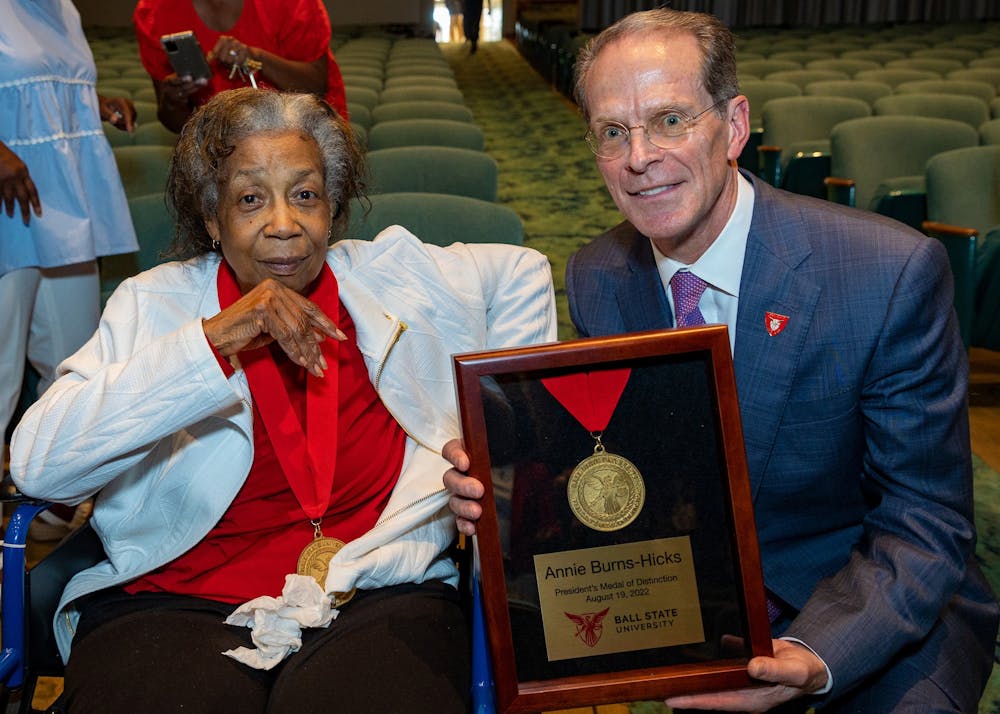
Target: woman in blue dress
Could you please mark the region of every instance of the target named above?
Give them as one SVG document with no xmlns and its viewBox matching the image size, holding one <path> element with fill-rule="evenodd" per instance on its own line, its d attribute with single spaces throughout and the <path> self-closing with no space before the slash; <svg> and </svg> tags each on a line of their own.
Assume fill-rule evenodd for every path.
<svg viewBox="0 0 1000 714">
<path fill-rule="evenodd" d="M 6 215 L 0 217 L 0 350 L 0 429 L 5 432 L 18 401 L 26 355 L 41 375 L 40 391 L 53 379 L 56 365 L 79 348 L 95 331 L 101 309 L 96 257 L 137 251 L 136 238 L 114 156 L 101 127 L 102 118 L 123 130 L 132 131 L 136 110 L 129 99 L 98 97 L 95 87 L 96 67 L 76 9 L 69 0 L 15 0 L 0 4 L 0 202 Z"/>
</svg>

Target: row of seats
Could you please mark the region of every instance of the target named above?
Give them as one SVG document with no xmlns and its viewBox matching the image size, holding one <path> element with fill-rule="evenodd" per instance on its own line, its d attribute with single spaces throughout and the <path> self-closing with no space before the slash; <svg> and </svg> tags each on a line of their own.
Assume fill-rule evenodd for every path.
<svg viewBox="0 0 1000 714">
<path fill-rule="evenodd" d="M 920 68 L 942 77 L 952 71 L 996 69 L 1000 50 L 998 46 L 999 23 L 946 23 L 939 25 L 914 24 L 890 26 L 869 25 L 852 27 L 779 29 L 773 28 L 755 28 L 736 30 L 737 59 L 742 75 L 761 78 L 774 71 L 817 70 L 843 72 L 851 76 L 860 71 L 882 68 Z M 593 34 L 579 30 L 575 12 L 559 12 L 557 7 L 553 13 L 540 12 L 522 13 L 515 27 L 515 36 L 519 50 L 543 77 L 568 96 L 572 93 L 572 74 L 576 55 Z"/>
<path fill-rule="evenodd" d="M 494 159 L 484 152 L 485 138 L 467 107 L 452 70 L 434 40 L 420 39 L 390 40 L 365 35 L 339 44 L 334 51 L 345 82 L 351 124 L 367 146 L 367 159 L 371 177 L 368 199 L 352 205 L 350 237 L 371 238 L 386 225 L 400 223 L 422 238 L 440 244 L 455 242 L 523 242 L 523 225 L 518 214 L 497 204 L 498 168 Z"/>
<path fill-rule="evenodd" d="M 908 223 L 943 242 L 948 253 L 955 284 L 955 307 L 965 344 L 994 344 L 998 336 L 985 333 L 990 329 L 989 306 L 1000 303 L 1000 96 L 1000 25 L 954 26 L 923 33 L 903 32 L 893 37 L 838 31 L 835 36 L 793 36 L 785 32 L 741 39 L 737 59 L 742 92 L 750 98 L 755 134 L 762 142 L 756 153 L 758 175 L 784 188 L 883 213 Z"/>
<path fill-rule="evenodd" d="M 763 102 L 755 142 L 759 140 L 756 167 L 748 166 L 771 183 L 799 193 L 820 196 L 825 194 L 821 180 L 830 174 L 830 139 L 834 128 L 842 122 L 870 117 L 900 116 L 950 120 L 967 125 L 973 133 L 965 132 L 976 144 L 1000 144 L 1000 118 L 990 119 L 989 106 L 975 97 L 937 93 L 887 94 L 870 105 L 860 99 L 833 95 L 796 95 L 774 98 Z M 867 206 L 862 200 L 858 205 Z"/>
<path fill-rule="evenodd" d="M 975 305 L 1000 304 L 1000 279 L 990 280 L 1000 265 L 1000 23 L 956 23 L 933 26 L 778 30 L 761 28 L 737 33 L 737 66 L 741 91 L 750 101 L 752 135 L 740 161 L 741 166 L 786 189 L 888 214 L 942 240 L 948 250 L 956 285 L 955 303 L 965 343 L 987 344 L 990 336 L 976 335 Z M 571 19 L 557 17 L 517 25 L 518 48 L 534 67 L 559 90 L 570 95 L 574 58 L 590 35 L 576 31 Z"/>
<path fill-rule="evenodd" d="M 485 143 L 482 131 L 475 123 L 454 78 L 453 72 L 434 41 L 425 39 L 408 39 L 393 41 L 377 37 L 359 37 L 337 47 L 337 61 L 343 75 L 352 125 L 356 127 L 359 138 L 372 150 L 418 143 L 445 145 L 482 151 Z M 396 124 L 391 122 L 417 122 L 408 124 Z"/>
</svg>

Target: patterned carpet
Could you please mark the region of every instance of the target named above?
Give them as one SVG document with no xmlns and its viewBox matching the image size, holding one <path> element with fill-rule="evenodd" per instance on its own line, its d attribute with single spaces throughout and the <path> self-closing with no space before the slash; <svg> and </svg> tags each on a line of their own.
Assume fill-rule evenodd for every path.
<svg viewBox="0 0 1000 714">
<path fill-rule="evenodd" d="M 477 123 L 485 132 L 486 150 L 499 164 L 499 201 L 517 212 L 525 224 L 526 244 L 547 255 L 552 263 L 560 314 L 560 338 L 575 337 L 566 308 L 564 286 L 565 261 L 576 249 L 621 220 L 596 168 L 593 156 L 583 139 L 585 128 L 574 104 L 567 100 L 535 73 L 509 42 L 481 43 L 479 52 L 471 56 L 466 45 L 441 45 L 454 69 L 456 78 Z"/>
<path fill-rule="evenodd" d="M 508 42 L 481 43 L 479 52 L 472 56 L 465 45 L 441 45 L 476 121 L 484 129 L 487 150 L 500 165 L 499 201 L 515 210 L 525 223 L 526 244 L 546 254 L 552 263 L 560 318 L 560 338 L 575 336 L 567 314 L 563 275 L 568 256 L 587 241 L 622 220 L 606 191 L 591 154 L 582 138 L 585 128 L 575 106 L 543 80 Z M 1000 591 L 1000 476 L 976 457 L 976 515 L 980 536 L 978 555 L 995 590 Z M 1000 714 L 1000 665 L 994 665 L 994 675 L 980 705 L 980 714 Z M 658 714 L 667 710 L 658 703 L 642 702 L 631 705 L 632 714 Z"/>
</svg>

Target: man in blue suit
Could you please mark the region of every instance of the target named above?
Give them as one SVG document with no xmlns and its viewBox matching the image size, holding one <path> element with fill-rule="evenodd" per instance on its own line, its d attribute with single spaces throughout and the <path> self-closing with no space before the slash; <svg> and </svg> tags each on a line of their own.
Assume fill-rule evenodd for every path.
<svg viewBox="0 0 1000 714">
<path fill-rule="evenodd" d="M 739 94 L 731 33 L 712 16 L 661 9 L 630 15 L 597 36 L 577 60 L 577 99 L 589 128 L 588 140 L 610 193 L 627 220 L 580 250 L 567 265 L 570 313 L 581 336 L 596 336 L 709 322 L 729 325 L 765 581 L 773 608 L 774 657 L 752 659 L 748 673 L 771 686 L 670 699 L 672 707 L 762 712 L 788 702 L 842 712 L 974 712 L 991 669 L 999 608 L 975 561 L 971 466 L 967 408 L 967 361 L 952 304 L 953 289 L 947 257 L 941 245 L 891 220 L 776 190 L 735 167 L 749 133 L 748 100 Z M 448 454 L 457 468 L 445 476 L 460 529 L 469 533 L 478 514 L 478 484 L 460 476 L 465 456 L 454 444 Z"/>
</svg>

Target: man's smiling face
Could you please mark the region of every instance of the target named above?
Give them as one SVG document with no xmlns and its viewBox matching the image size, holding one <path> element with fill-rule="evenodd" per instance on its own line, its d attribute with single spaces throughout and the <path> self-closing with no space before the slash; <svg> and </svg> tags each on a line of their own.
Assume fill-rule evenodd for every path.
<svg viewBox="0 0 1000 714">
<path fill-rule="evenodd" d="M 637 128 L 663 109 L 674 109 L 692 118 L 715 103 L 702 84 L 702 55 L 694 36 L 687 34 L 647 34 L 624 38 L 603 48 L 595 59 L 585 88 L 591 129 L 599 128 L 603 122 L 616 122 L 630 128 L 630 145 L 620 157 L 611 159 L 597 158 L 598 167 L 618 208 L 633 225 L 667 255 L 688 263 L 693 262 L 719 234 L 735 205 L 737 175 L 733 166 L 746 140 L 748 115 L 745 98 L 740 97 L 718 105 L 723 117 L 714 110 L 704 113 L 670 149 L 662 149 L 649 142 L 644 128 Z"/>
</svg>

